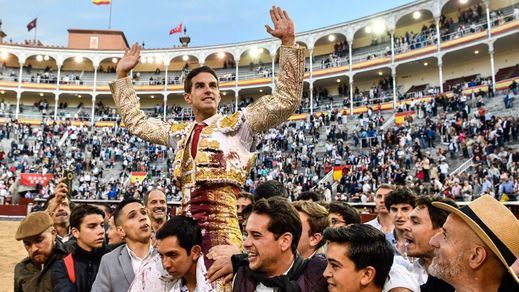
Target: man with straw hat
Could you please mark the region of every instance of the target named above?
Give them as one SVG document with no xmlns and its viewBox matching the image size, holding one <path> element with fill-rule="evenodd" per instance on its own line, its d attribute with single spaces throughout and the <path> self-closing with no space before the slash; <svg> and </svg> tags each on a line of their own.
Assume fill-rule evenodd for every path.
<svg viewBox="0 0 519 292">
<path fill-rule="evenodd" d="M 519 255 L 519 223 L 511 211 L 489 195 L 484 195 L 460 209 L 441 202 L 433 202 L 433 206 L 446 210 L 450 213 L 441 231 L 431 238 L 430 243 L 435 249 L 435 255 L 429 268 L 429 273 L 451 284 L 458 292 L 469 291 L 519 291 L 519 279 L 511 267 Z"/>
</svg>

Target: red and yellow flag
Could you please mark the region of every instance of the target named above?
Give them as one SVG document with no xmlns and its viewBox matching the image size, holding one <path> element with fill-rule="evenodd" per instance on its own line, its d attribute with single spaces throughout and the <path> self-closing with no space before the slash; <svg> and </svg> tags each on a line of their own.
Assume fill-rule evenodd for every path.
<svg viewBox="0 0 519 292">
<path fill-rule="evenodd" d="M 147 174 L 146 172 L 131 172 L 130 179 L 131 184 L 136 184 L 134 183 L 140 184 L 146 178 Z"/>
<path fill-rule="evenodd" d="M 111 4 L 111 0 L 92 0 L 92 3 L 96 5 L 107 5 Z"/>
</svg>

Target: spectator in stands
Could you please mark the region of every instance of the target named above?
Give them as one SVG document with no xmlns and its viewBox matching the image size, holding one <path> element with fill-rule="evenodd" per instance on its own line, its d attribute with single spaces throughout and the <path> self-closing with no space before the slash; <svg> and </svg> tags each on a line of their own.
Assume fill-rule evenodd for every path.
<svg viewBox="0 0 519 292">
<path fill-rule="evenodd" d="M 324 246 L 325 242 L 323 239 L 323 235 L 324 229 L 330 226 L 330 221 L 327 209 L 315 202 L 307 201 L 297 201 L 292 203 L 298 212 L 302 223 L 302 232 L 297 249 L 300 255 L 305 259 L 307 259 L 316 256 L 322 256 L 324 262 L 325 262 L 325 258 L 323 254 L 319 249 Z"/>
<path fill-rule="evenodd" d="M 142 264 L 153 257 L 156 253 L 151 244 L 151 224 L 145 208 L 140 200 L 132 198 L 121 201 L 118 205 L 113 214 L 115 224 L 121 231 L 124 234 L 126 242 L 103 256 L 96 279 L 92 287 L 92 291 L 106 292 L 127 291 Z"/>
<path fill-rule="evenodd" d="M 401 187 L 388 193 L 385 199 L 386 208 L 389 209 L 389 214 L 393 219 L 393 223 L 395 227 L 393 232 L 386 234 L 386 238 L 391 244 L 396 255 L 405 255 L 405 241 L 404 234 L 407 222 L 409 219 L 409 215 L 415 207 L 416 201 L 416 196 L 409 188 Z"/>
<path fill-rule="evenodd" d="M 357 210 L 348 204 L 344 202 L 339 202 L 335 201 L 328 205 L 328 210 L 330 219 L 331 227 L 336 228 L 349 225 L 349 224 L 360 223 L 360 216 Z"/>
<path fill-rule="evenodd" d="M 323 274 L 327 281 L 328 285 L 328 291 L 381 291 L 388 277 L 393 261 L 393 252 L 390 244 L 386 241 L 383 233 L 371 226 L 360 224 L 353 224 L 348 226 L 333 229 L 331 228 L 326 229 L 324 235 L 328 243 L 326 255 L 328 264 Z"/>
<path fill-rule="evenodd" d="M 56 262 L 52 268 L 52 281 L 53 291 L 82 291 L 89 292 L 96 277 L 102 256 L 106 253 L 107 249 L 103 247 L 104 241 L 104 212 L 97 207 L 90 205 L 81 205 L 75 207 L 72 212 L 70 218 L 70 225 L 72 234 L 76 239 L 72 252 L 63 259 Z"/>
<path fill-rule="evenodd" d="M 51 268 L 55 262 L 66 256 L 67 252 L 59 239 L 57 239 L 57 235 L 52 218 L 45 212 L 33 212 L 24 218 L 19 225 L 15 237 L 18 241 L 22 240 L 28 256 L 16 265 L 14 271 L 14 292 L 52 291 L 51 276 Z"/>
<path fill-rule="evenodd" d="M 450 213 L 442 228 L 442 232 L 438 233 L 431 238 L 430 243 L 435 249 L 433 260 L 428 270 L 430 274 L 443 280 L 450 284 L 458 291 L 519 291 L 519 281 L 518 277 L 511 268 L 519 253 L 519 224 L 511 211 L 492 197 L 484 195 L 459 209 L 444 203 L 434 202 L 433 205 Z"/>
<path fill-rule="evenodd" d="M 385 204 L 385 199 L 387 194 L 396 189 L 394 185 L 385 184 L 380 185 L 375 193 L 375 210 L 377 214 L 377 217 L 370 221 L 366 222 L 366 224 L 370 225 L 381 231 L 385 234 L 393 232 L 394 226 L 393 221 Z"/>
<path fill-rule="evenodd" d="M 152 232 L 156 233 L 164 223 L 168 220 L 167 207 L 167 199 L 165 194 L 162 189 L 155 187 L 148 191 L 144 196 L 143 202 L 150 220 L 151 224 Z"/>
<path fill-rule="evenodd" d="M 326 282 L 322 275 L 325 264 L 304 264 L 304 259 L 296 252 L 301 233 L 301 221 L 295 208 L 284 198 L 273 197 L 267 200 L 261 199 L 254 203 L 252 212 L 247 221 L 246 231 L 248 235 L 243 244 L 249 255 L 233 256 L 233 269 L 236 273 L 233 284 L 233 291 L 254 291 L 269 289 L 281 289 L 285 291 L 326 291 Z M 320 258 L 312 257 L 311 262 Z"/>
<path fill-rule="evenodd" d="M 430 240 L 436 233 L 441 232 L 441 229 L 448 215 L 448 212 L 433 206 L 431 202 L 442 202 L 457 208 L 456 204 L 452 200 L 423 196 L 416 199 L 416 207 L 409 215 L 410 219 L 406 225 L 406 230 L 404 233 L 404 237 L 408 242 L 406 250 L 408 256 L 420 259 L 410 267 L 420 286 L 420 290 L 425 292 L 442 291 L 442 292 L 455 291 L 450 285 L 441 280 L 429 275 L 427 271 L 434 256 L 434 249 L 429 243 Z"/>
</svg>

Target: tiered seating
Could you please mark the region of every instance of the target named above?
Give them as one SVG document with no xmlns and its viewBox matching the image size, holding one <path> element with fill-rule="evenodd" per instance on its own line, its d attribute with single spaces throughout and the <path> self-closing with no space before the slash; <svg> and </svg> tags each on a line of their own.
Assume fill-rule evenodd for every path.
<svg viewBox="0 0 519 292">
<path fill-rule="evenodd" d="M 421 85 L 414 85 L 405 93 L 407 94 L 411 93 L 415 93 L 420 92 L 425 90 L 428 85 L 429 84 L 425 84 Z"/>
<path fill-rule="evenodd" d="M 443 85 L 444 92 L 445 91 L 450 91 L 454 85 L 455 85 L 472 81 L 474 79 L 477 77 L 477 74 L 473 74 L 475 75 L 465 76 L 461 77 L 447 80 Z"/>
<path fill-rule="evenodd" d="M 496 74 L 496 82 L 514 77 L 519 76 L 519 64 L 516 64 L 516 65 L 500 69 L 499 70 Z"/>
</svg>

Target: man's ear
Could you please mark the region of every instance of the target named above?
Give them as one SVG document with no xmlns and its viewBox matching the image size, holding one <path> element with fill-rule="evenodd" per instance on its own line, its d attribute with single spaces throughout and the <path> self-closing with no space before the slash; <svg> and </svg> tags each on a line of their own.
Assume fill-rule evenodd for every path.
<svg viewBox="0 0 519 292">
<path fill-rule="evenodd" d="M 201 254 L 201 247 L 198 245 L 194 245 L 191 249 L 191 256 L 193 260 L 193 261 L 197 261 Z"/>
<path fill-rule="evenodd" d="M 310 245 L 311 247 L 315 247 L 320 243 L 323 238 L 323 235 L 320 233 L 315 233 L 311 235 L 310 240 Z"/>
<path fill-rule="evenodd" d="M 74 228 L 71 228 L 71 232 L 73 236 L 77 239 L 79 238 L 80 231 L 76 227 L 72 227 Z"/>
<path fill-rule="evenodd" d="M 285 250 L 291 249 L 293 238 L 292 234 L 288 232 L 287 232 L 280 236 L 279 240 L 282 251 L 287 251 Z"/>
<path fill-rule="evenodd" d="M 367 268 L 362 269 L 361 274 L 360 284 L 364 286 L 366 286 L 370 284 L 370 283 L 374 281 L 376 274 L 376 270 L 371 266 L 365 267 Z"/>
<path fill-rule="evenodd" d="M 191 93 L 184 93 L 184 98 L 187 104 L 191 105 L 192 104 Z"/>
<path fill-rule="evenodd" d="M 123 240 L 126 236 L 126 234 L 124 230 L 121 226 L 116 226 L 116 230 L 120 233 L 123 238 Z"/>
</svg>

